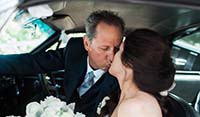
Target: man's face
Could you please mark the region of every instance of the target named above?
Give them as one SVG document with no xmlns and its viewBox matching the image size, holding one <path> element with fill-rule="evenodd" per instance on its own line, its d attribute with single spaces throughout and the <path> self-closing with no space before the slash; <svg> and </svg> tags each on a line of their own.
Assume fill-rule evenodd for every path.
<svg viewBox="0 0 200 117">
<path fill-rule="evenodd" d="M 123 64 L 122 65 L 121 55 L 123 51 L 124 46 L 123 48 L 124 44 L 124 43 L 121 43 L 119 51 L 115 54 L 113 61 L 110 68 L 109 69 L 109 73 L 116 77 L 117 78 L 121 78 L 121 76 L 125 75 L 123 74 L 124 68 L 125 68 Z"/>
<path fill-rule="evenodd" d="M 96 30 L 96 34 L 94 38 L 93 38 L 91 42 L 90 43 L 85 35 L 84 40 L 84 46 L 87 51 L 88 51 L 89 61 L 90 66 L 94 69 L 102 69 L 106 71 L 108 70 L 113 60 L 114 55 L 116 51 L 119 47 L 120 46 L 122 33 L 121 33 L 120 29 L 115 26 L 106 24 L 102 22 L 98 24 Z"/>
</svg>

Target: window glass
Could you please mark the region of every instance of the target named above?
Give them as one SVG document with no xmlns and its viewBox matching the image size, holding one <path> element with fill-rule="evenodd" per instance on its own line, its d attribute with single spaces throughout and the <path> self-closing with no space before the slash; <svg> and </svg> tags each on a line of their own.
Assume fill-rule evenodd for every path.
<svg viewBox="0 0 200 117">
<path fill-rule="evenodd" d="M 30 52 L 32 50 L 40 44 L 45 40 L 55 33 L 55 30 L 54 30 L 40 19 L 36 19 L 36 18 L 30 16 L 30 14 L 25 11 L 21 11 L 14 13 L 3 28 L 2 29 L 0 33 L 0 54 L 14 54 Z M 3 18 L 4 17 L 0 17 L 1 18 Z"/>
<path fill-rule="evenodd" d="M 181 47 L 195 52 L 200 53 L 200 31 L 194 32 L 196 33 L 189 34 L 190 33 L 192 29 L 194 30 L 193 28 L 191 29 L 186 30 L 185 34 L 186 32 L 186 34 L 188 33 L 188 35 L 185 36 L 180 38 L 181 39 L 176 39 L 178 40 L 174 41 L 174 45 L 180 46 Z"/>
<path fill-rule="evenodd" d="M 192 28 L 185 31 L 185 32 L 175 38 L 175 41 L 173 42 L 174 46 L 172 48 L 172 57 L 175 64 L 177 70 L 183 70 L 188 71 L 186 70 L 193 71 L 200 71 L 200 67 L 197 66 L 200 66 L 200 55 L 199 57 L 200 49 L 200 31 L 197 30 L 197 28 Z"/>
</svg>

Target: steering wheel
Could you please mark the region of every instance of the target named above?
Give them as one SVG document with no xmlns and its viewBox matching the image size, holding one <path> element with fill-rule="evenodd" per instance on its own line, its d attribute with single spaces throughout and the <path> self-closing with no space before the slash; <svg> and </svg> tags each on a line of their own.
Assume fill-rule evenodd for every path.
<svg viewBox="0 0 200 117">
<path fill-rule="evenodd" d="M 44 95 L 55 95 L 53 96 L 59 97 L 60 96 L 59 92 L 59 88 L 62 87 L 56 83 L 56 78 L 52 75 L 50 73 L 50 78 L 47 74 L 41 73 L 39 74 L 38 75 L 39 80 L 41 84 L 41 85 Z"/>
<path fill-rule="evenodd" d="M 61 96 L 59 94 L 59 89 L 61 86 L 56 83 L 56 78 L 51 74 L 53 73 L 50 73 L 50 77 L 43 73 L 39 73 L 41 74 L 38 74 L 38 77 L 41 84 L 42 89 L 44 93 L 44 95 L 50 95 L 55 94 L 56 98 L 57 97 Z M 58 40 L 57 47 L 56 45 L 56 50 L 59 49 L 60 43 L 61 45 L 61 40 Z"/>
<path fill-rule="evenodd" d="M 48 81 L 46 78 L 47 75 L 43 73 L 39 73 L 41 74 L 38 74 L 38 76 L 41 86 L 43 93 L 45 96 L 48 95 L 50 95 L 50 90 L 49 86 Z"/>
</svg>

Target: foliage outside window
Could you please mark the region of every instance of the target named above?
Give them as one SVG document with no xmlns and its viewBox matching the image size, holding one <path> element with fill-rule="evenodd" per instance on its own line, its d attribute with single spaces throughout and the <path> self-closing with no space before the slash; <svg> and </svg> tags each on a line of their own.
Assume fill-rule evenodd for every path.
<svg viewBox="0 0 200 117">
<path fill-rule="evenodd" d="M 16 13 L 9 19 L 9 21 L 7 23 L 3 28 L 0 33 L 0 54 L 14 54 L 30 52 L 32 50 L 40 44 L 49 37 L 55 33 L 55 31 L 41 20 L 32 17 L 25 11 L 21 11 Z M 5 17 L 0 17 L 0 19 L 1 19 Z"/>
</svg>

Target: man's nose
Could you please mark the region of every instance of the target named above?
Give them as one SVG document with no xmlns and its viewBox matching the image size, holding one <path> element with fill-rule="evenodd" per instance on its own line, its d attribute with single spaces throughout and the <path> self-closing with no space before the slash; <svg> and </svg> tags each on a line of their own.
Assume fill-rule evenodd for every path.
<svg viewBox="0 0 200 117">
<path fill-rule="evenodd" d="M 110 62 L 111 60 L 111 63 L 113 59 L 115 54 L 116 53 L 114 49 L 110 49 L 108 52 L 108 58 Z"/>
</svg>

